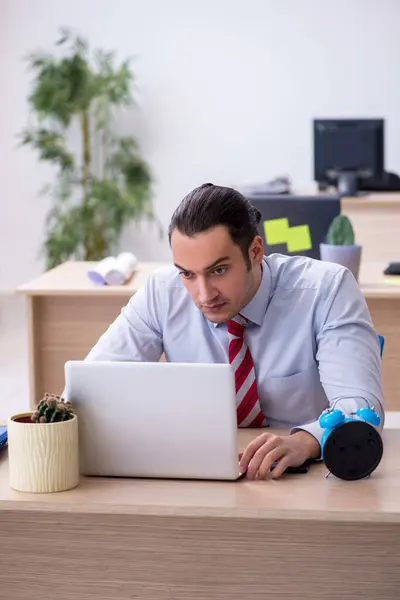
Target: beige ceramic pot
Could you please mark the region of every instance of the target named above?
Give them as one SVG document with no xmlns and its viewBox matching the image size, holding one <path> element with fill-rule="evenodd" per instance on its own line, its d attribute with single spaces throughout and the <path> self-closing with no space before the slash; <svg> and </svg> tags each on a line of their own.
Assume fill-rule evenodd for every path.
<svg viewBox="0 0 400 600">
<path fill-rule="evenodd" d="M 10 417 L 7 424 L 8 432 L 9 480 L 11 488 L 24 492 L 40 492 L 44 493 L 64 491 L 76 487 L 79 483 L 78 421 L 76 415 L 66 421 L 51 423 L 32 423 L 30 419 L 32 413 L 22 413 Z"/>
</svg>

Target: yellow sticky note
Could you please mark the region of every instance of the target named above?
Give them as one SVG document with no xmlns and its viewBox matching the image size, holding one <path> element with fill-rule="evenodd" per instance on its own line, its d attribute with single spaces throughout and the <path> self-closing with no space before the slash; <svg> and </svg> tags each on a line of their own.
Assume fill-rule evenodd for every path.
<svg viewBox="0 0 400 600">
<path fill-rule="evenodd" d="M 392 277 L 388 277 L 384 278 L 383 282 L 386 284 L 395 285 L 399 285 L 400 287 L 400 276 L 390 276 Z"/>
<path fill-rule="evenodd" d="M 288 239 L 287 243 L 288 251 L 293 253 L 312 249 L 312 244 L 310 232 L 308 225 L 302 225 L 298 226 L 294 226 L 290 228 L 289 233 Z"/>
<path fill-rule="evenodd" d="M 289 224 L 287 218 L 282 218 L 278 219 L 275 219 L 264 222 L 264 231 L 266 240 L 268 245 L 272 245 L 283 244 L 287 242 L 289 233 Z"/>
<path fill-rule="evenodd" d="M 289 252 L 294 253 L 312 249 L 312 243 L 309 225 L 305 224 L 291 227 L 290 228 L 288 218 L 281 218 L 277 219 L 273 219 L 268 221 L 264 221 L 264 228 L 265 238 L 268 245 L 287 244 L 287 248 Z"/>
</svg>

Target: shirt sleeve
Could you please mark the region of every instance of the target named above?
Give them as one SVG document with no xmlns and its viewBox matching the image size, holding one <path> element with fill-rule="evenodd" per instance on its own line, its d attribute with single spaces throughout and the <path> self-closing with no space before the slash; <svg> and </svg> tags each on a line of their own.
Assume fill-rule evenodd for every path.
<svg viewBox="0 0 400 600">
<path fill-rule="evenodd" d="M 384 423 L 384 407 L 382 371 L 378 333 L 374 330 L 366 301 L 355 278 L 346 268 L 338 272 L 331 283 L 331 291 L 325 301 L 320 302 L 319 313 L 317 308 L 316 360 L 318 364 L 320 379 L 330 406 L 340 409 L 347 415 L 360 408 L 372 405 L 380 416 L 381 421 L 378 430 L 382 430 Z M 308 431 L 320 442 L 325 431 L 316 421 L 296 427 L 291 432 L 301 429 Z"/>
<path fill-rule="evenodd" d="M 157 281 L 157 277 L 153 275 L 137 293 L 132 296 L 127 305 L 123 307 L 120 314 L 103 334 L 95 345 L 90 351 L 85 360 L 92 361 L 121 361 L 144 362 L 155 362 L 159 360 L 163 352 L 161 313 L 163 308 L 164 282 Z"/>
</svg>

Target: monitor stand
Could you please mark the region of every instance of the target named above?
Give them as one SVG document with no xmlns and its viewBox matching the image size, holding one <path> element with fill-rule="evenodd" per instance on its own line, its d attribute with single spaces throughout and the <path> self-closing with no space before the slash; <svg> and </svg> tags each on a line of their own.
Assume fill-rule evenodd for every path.
<svg viewBox="0 0 400 600">
<path fill-rule="evenodd" d="M 356 196 L 358 191 L 358 176 L 357 172 L 347 171 L 349 172 L 341 172 L 338 174 L 337 185 L 337 189 L 340 195 L 347 196 Z"/>
</svg>

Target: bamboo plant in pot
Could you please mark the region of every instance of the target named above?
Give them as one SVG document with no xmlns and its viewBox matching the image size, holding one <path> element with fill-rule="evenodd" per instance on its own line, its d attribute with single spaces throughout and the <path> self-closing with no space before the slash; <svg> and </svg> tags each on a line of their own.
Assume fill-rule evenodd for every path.
<svg viewBox="0 0 400 600">
<path fill-rule="evenodd" d="M 355 243 L 355 234 L 351 223 L 349 219 L 346 215 L 341 214 L 333 219 L 328 230 L 326 243 L 320 243 L 320 257 L 322 261 L 335 262 L 349 269 L 358 281 L 362 250 L 361 245 Z"/>
<path fill-rule="evenodd" d="M 127 127 L 118 126 L 117 118 L 123 110 L 133 110 L 137 88 L 129 58 L 118 65 L 114 51 L 91 49 L 88 41 L 67 28 L 62 28 L 59 37 L 51 51 L 40 50 L 28 55 L 28 66 L 33 77 L 27 103 L 31 111 L 29 124 L 21 133 L 22 144 L 33 149 L 40 159 L 54 168 L 55 180 L 44 187 L 42 193 L 51 196 L 51 207 L 46 219 L 45 236 L 42 252 L 45 256 L 48 270 L 68 260 L 97 261 L 119 252 L 120 240 L 124 231 L 131 223 L 145 220 L 156 222 L 152 202 L 152 173 L 140 149 L 138 140 Z M 137 119 L 130 113 L 129 124 Z M 129 135 L 120 135 L 121 130 Z"/>
<path fill-rule="evenodd" d="M 70 402 L 66 402 L 59 396 L 46 393 L 34 412 L 18 414 L 8 418 L 8 435 L 9 479 L 11 488 L 24 492 L 57 492 L 67 490 L 77 486 L 79 482 L 79 458 L 77 417 L 74 413 Z"/>
</svg>

